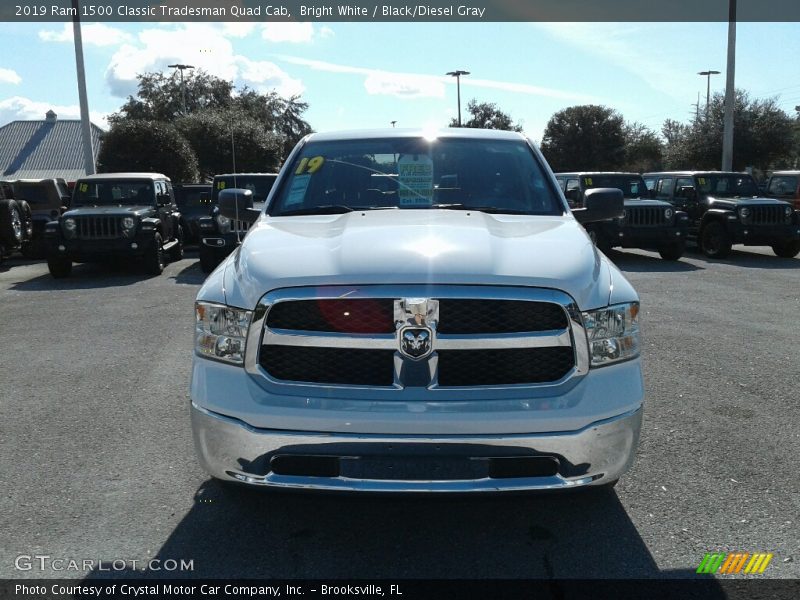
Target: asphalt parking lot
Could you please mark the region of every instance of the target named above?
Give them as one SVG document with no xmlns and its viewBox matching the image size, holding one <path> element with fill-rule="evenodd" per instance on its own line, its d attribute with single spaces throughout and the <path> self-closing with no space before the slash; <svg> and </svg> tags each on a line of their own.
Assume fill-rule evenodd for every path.
<svg viewBox="0 0 800 600">
<path fill-rule="evenodd" d="M 178 576 L 274 578 L 406 578 L 691 577 L 706 551 L 772 552 L 775 556 L 763 577 L 798 578 L 800 415 L 798 411 L 800 259 L 777 259 L 768 248 L 737 248 L 729 260 L 712 262 L 693 252 L 674 264 L 642 250 L 610 254 L 641 294 L 647 398 L 643 435 L 635 467 L 613 492 L 483 498 L 428 498 L 269 494 L 226 490 L 209 480 L 195 460 L 188 417 L 188 389 L 193 327 L 192 301 L 204 278 L 193 252 L 155 278 L 132 270 L 90 265 L 77 266 L 69 280 L 52 280 L 44 263 L 15 258 L 0 265 L 0 568 L 0 577 L 86 577 L 84 571 L 17 570 L 14 561 L 20 554 L 95 561 L 166 559 L 193 560 L 194 570 Z"/>
</svg>

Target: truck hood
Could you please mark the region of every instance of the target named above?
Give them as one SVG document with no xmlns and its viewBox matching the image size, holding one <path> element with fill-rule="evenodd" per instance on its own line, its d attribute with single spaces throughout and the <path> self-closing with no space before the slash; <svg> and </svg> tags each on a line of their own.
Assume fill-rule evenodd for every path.
<svg viewBox="0 0 800 600">
<path fill-rule="evenodd" d="M 85 205 L 66 211 L 62 217 L 97 216 L 129 216 L 133 215 L 138 216 L 153 211 L 154 207 L 139 205 L 129 205 L 97 206 Z"/>
<path fill-rule="evenodd" d="M 745 197 L 720 197 L 709 195 L 706 197 L 710 206 L 717 208 L 733 209 L 738 207 L 765 206 L 774 206 L 776 205 L 783 206 L 790 205 L 787 202 L 770 198 L 749 196 Z"/>
<path fill-rule="evenodd" d="M 253 226 L 240 247 L 209 278 L 198 295 L 199 299 L 220 300 L 235 307 L 252 308 L 265 293 L 274 289 L 299 286 L 439 283 L 446 284 L 520 285 L 559 289 L 571 295 L 583 310 L 607 305 L 612 295 L 618 301 L 636 300 L 635 292 L 620 274 L 594 246 L 581 226 L 571 217 L 493 215 L 477 212 L 437 210 L 386 210 L 330 215 L 279 217 L 264 216 Z"/>
</svg>

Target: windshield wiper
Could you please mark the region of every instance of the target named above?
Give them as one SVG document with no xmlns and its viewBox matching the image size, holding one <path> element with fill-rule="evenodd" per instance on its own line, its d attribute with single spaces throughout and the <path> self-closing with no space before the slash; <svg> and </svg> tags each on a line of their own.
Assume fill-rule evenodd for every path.
<svg viewBox="0 0 800 600">
<path fill-rule="evenodd" d="M 288 210 L 272 215 L 273 217 L 302 215 L 323 214 L 340 214 L 352 212 L 357 209 L 344 205 L 332 204 L 330 205 L 323 205 L 312 207 L 307 207 Z"/>
<path fill-rule="evenodd" d="M 437 208 L 451 210 L 470 210 L 478 212 L 483 212 L 489 214 L 504 214 L 527 215 L 533 214 L 531 212 L 513 209 L 506 209 L 493 206 L 480 206 L 468 205 L 461 203 L 452 203 L 450 204 L 432 204 L 430 208 Z"/>
</svg>

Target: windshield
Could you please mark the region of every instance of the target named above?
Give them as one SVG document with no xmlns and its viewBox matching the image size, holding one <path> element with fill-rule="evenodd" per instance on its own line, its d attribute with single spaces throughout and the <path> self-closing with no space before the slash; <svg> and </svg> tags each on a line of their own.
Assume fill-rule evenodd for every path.
<svg viewBox="0 0 800 600">
<path fill-rule="evenodd" d="M 16 183 L 14 186 L 14 192 L 17 198 L 25 201 L 32 205 L 41 205 L 50 203 L 48 191 L 48 186 L 39 184 L 23 183 Z M 60 205 L 60 198 L 56 200 Z"/>
<path fill-rule="evenodd" d="M 153 181 L 147 180 L 109 180 L 107 181 L 79 181 L 75 189 L 73 200 L 73 206 L 90 205 L 155 205 L 155 197 Z"/>
<path fill-rule="evenodd" d="M 207 206 L 211 205 L 211 191 L 212 187 L 210 186 L 184 187 L 175 187 L 176 202 L 179 207 L 188 208 Z"/>
<path fill-rule="evenodd" d="M 215 177 L 213 187 L 212 203 L 217 205 L 218 201 L 219 192 L 225 189 L 236 188 L 252 190 L 253 196 L 253 202 L 265 202 L 266 199 L 277 177 L 275 174 L 255 175 L 237 175 L 235 177 L 232 175 L 219 176 Z"/>
<path fill-rule="evenodd" d="M 700 193 L 720 197 L 750 197 L 759 195 L 757 186 L 751 176 L 746 174 L 706 174 L 696 176 L 696 180 Z"/>
<path fill-rule="evenodd" d="M 772 196 L 791 198 L 794 198 L 798 187 L 798 179 L 794 176 L 773 176 L 769 182 L 767 193 Z"/>
<path fill-rule="evenodd" d="M 563 214 L 563 207 L 531 150 L 523 140 L 512 140 L 388 138 L 307 143 L 289 168 L 290 176 L 272 202 L 269 213 L 274 216 L 389 208 L 409 209 L 442 208 L 485 210 L 491 212 L 531 214 Z"/>
<path fill-rule="evenodd" d="M 642 177 L 634 175 L 592 175 L 583 177 L 585 189 L 598 188 L 615 188 L 621 190 L 625 198 L 636 198 L 647 197 L 647 187 Z"/>
</svg>

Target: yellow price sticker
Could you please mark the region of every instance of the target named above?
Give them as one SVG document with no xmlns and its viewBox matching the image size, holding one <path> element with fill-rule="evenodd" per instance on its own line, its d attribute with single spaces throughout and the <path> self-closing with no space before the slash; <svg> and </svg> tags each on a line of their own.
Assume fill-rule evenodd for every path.
<svg viewBox="0 0 800 600">
<path fill-rule="evenodd" d="M 217 185 L 217 189 L 220 190 L 222 190 L 226 188 L 226 182 L 224 181 L 219 181 Z"/>
<path fill-rule="evenodd" d="M 701 178 L 703 177 L 699 178 L 698 177 L 698 181 L 700 185 L 705 185 L 705 178 Z"/>
<path fill-rule="evenodd" d="M 593 185 L 592 180 L 592 178 L 586 178 L 585 177 L 584 182 L 586 186 L 591 186 Z"/>
<path fill-rule="evenodd" d="M 314 174 L 322 167 L 325 161 L 324 157 L 320 156 L 316 156 L 312 158 L 303 158 L 300 162 L 295 172 L 296 175 L 301 175 L 304 173 Z"/>
<path fill-rule="evenodd" d="M 87 192 L 88 188 L 88 184 L 86 183 L 82 183 L 80 186 L 80 191 L 83 193 Z"/>
</svg>

